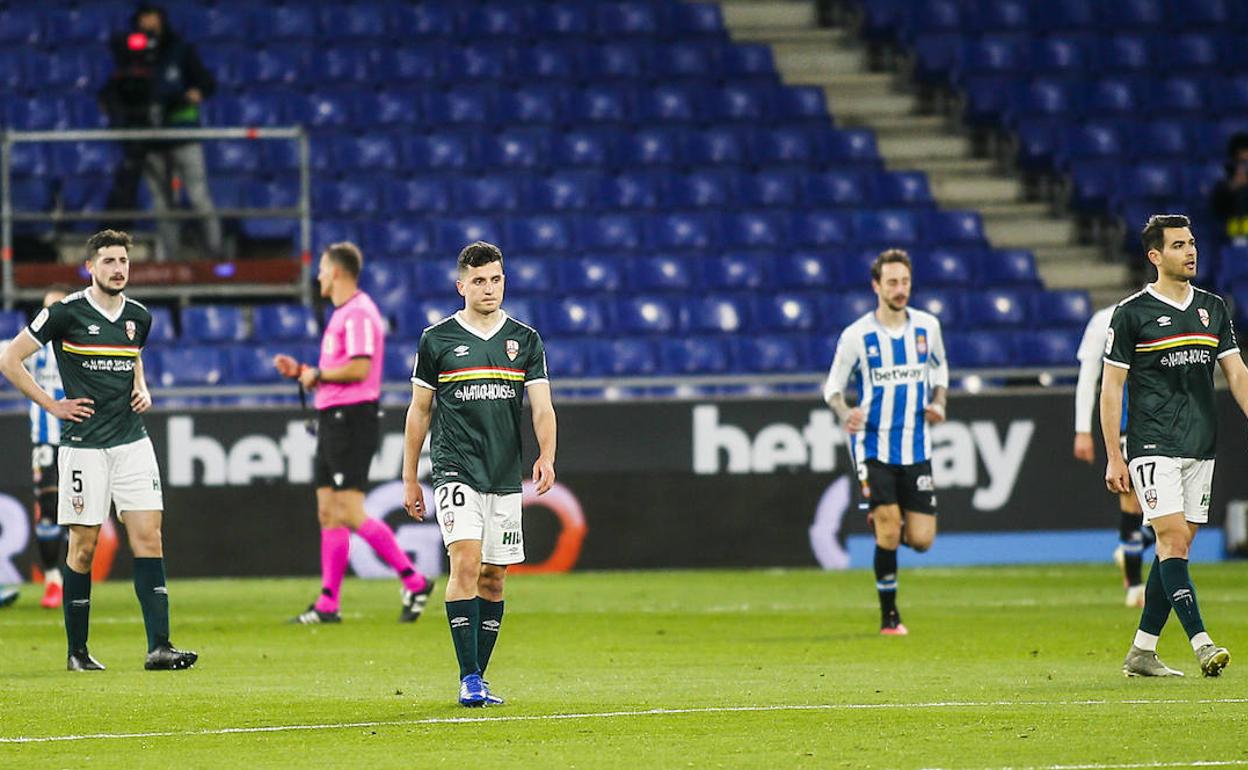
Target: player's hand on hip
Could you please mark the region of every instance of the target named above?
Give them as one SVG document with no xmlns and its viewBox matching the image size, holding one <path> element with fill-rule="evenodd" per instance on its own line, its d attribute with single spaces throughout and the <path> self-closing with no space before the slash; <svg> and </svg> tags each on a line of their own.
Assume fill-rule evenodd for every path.
<svg viewBox="0 0 1248 770">
<path fill-rule="evenodd" d="M 865 416 L 861 408 L 855 407 L 849 411 L 844 428 L 851 433 L 856 433 L 862 430 L 865 425 Z"/>
<path fill-rule="evenodd" d="M 946 417 L 944 407 L 937 403 L 932 403 L 927 406 L 925 410 L 925 416 L 927 424 L 937 425 L 945 421 Z"/>
<path fill-rule="evenodd" d="M 533 467 L 533 481 L 538 495 L 546 494 L 553 486 L 556 477 L 552 460 L 539 457 Z"/>
<path fill-rule="evenodd" d="M 1130 472 L 1125 462 L 1120 458 L 1112 458 L 1108 461 L 1105 479 L 1108 489 L 1112 492 L 1123 494 L 1131 493 L 1130 479 Z"/>
<path fill-rule="evenodd" d="M 1093 463 L 1095 459 L 1095 454 L 1091 434 L 1089 433 L 1080 432 L 1075 434 L 1073 451 L 1073 455 L 1076 459 L 1089 464 Z"/>
<path fill-rule="evenodd" d="M 404 482 L 404 508 L 410 516 L 418 521 L 423 520 L 426 512 L 422 485 L 418 482 Z"/>
<path fill-rule="evenodd" d="M 136 387 L 132 392 L 131 407 L 135 413 L 143 413 L 152 407 L 152 398 L 148 390 Z"/>
<path fill-rule="evenodd" d="M 67 420 L 75 423 L 79 423 L 93 415 L 93 400 L 89 398 L 81 398 L 69 399 L 57 400 L 49 411 L 52 415 L 61 420 Z"/>
</svg>

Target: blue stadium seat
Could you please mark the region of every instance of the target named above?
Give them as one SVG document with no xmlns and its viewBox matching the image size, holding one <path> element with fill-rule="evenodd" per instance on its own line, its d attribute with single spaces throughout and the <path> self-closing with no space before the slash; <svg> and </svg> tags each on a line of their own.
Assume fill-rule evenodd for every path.
<svg viewBox="0 0 1248 770">
<path fill-rule="evenodd" d="M 856 239 L 867 244 L 876 244 L 887 247 L 899 246 L 904 247 L 916 245 L 920 240 L 919 222 L 908 210 L 865 210 L 857 212 L 853 217 Z"/>
<path fill-rule="evenodd" d="M 769 288 L 771 284 L 765 265 L 761 258 L 756 254 L 731 252 L 702 260 L 702 278 L 711 288 L 723 290 L 733 290 L 750 291 Z"/>
<path fill-rule="evenodd" d="M 1200 79 L 1189 77 L 1169 77 L 1161 83 L 1155 97 L 1154 103 L 1164 114 L 1171 115 L 1182 112 L 1195 113 L 1204 111 L 1206 100 Z"/>
<path fill-rule="evenodd" d="M 595 191 L 602 182 L 602 177 L 593 172 L 560 172 L 538 180 L 532 186 L 533 201 L 536 208 L 554 211 L 573 211 L 587 209 L 597 200 Z"/>
<path fill-rule="evenodd" d="M 675 38 L 686 39 L 696 36 L 723 36 L 725 29 L 720 6 L 712 2 L 684 2 L 671 5 L 671 27 L 676 33 Z"/>
<path fill-rule="evenodd" d="M 992 35 L 966 42 L 965 62 L 966 74 L 977 77 L 1011 75 L 1028 69 L 1030 65 L 1030 51 L 1024 39 L 1014 36 L 1003 36 Z"/>
<path fill-rule="evenodd" d="M 361 289 L 368 293 L 383 314 L 390 317 L 397 317 L 402 307 L 411 299 L 414 288 L 413 272 L 410 262 L 404 259 L 366 258 L 366 268 L 362 271 L 359 282 Z M 388 246 L 381 246 L 383 253 L 389 253 Z"/>
<path fill-rule="evenodd" d="M 964 252 L 939 248 L 931 251 L 920 251 L 912 254 L 914 282 L 923 286 L 957 286 L 964 287 L 970 285 L 977 266 L 974 257 Z"/>
<path fill-rule="evenodd" d="M 982 284 L 986 286 L 1039 286 L 1040 280 L 1032 252 L 1023 250 L 989 251 L 979 263 Z"/>
<path fill-rule="evenodd" d="M 720 337 L 691 337 L 676 339 L 664 339 L 660 341 L 660 354 L 664 370 L 676 374 L 712 374 L 733 371 L 730 340 Z"/>
<path fill-rule="evenodd" d="M 1163 20 L 1163 5 L 1161 0 L 1108 0 L 1104 5 L 1104 18 L 1107 23 L 1112 23 L 1115 27 L 1157 29 Z"/>
<path fill-rule="evenodd" d="M 1101 210 L 1108 205 L 1111 199 L 1120 190 L 1118 180 L 1120 168 L 1117 162 L 1103 162 L 1101 163 L 1084 163 L 1075 167 L 1071 174 L 1072 194 L 1071 199 L 1072 207 L 1087 211 Z"/>
<path fill-rule="evenodd" d="M 1033 294 L 1031 316 L 1036 322 L 1044 326 L 1084 327 L 1091 316 L 1093 311 L 1090 298 L 1087 292 L 1070 290 L 1062 291 L 1051 290 Z"/>
<path fill-rule="evenodd" d="M 826 145 L 824 150 L 830 159 L 849 163 L 870 164 L 878 164 L 879 156 L 874 132 L 866 130 L 828 130 L 821 134 L 822 140 Z"/>
<path fill-rule="evenodd" d="M 313 184 L 312 197 L 314 210 L 339 215 L 362 215 L 374 213 L 380 208 L 381 196 L 376 184 L 366 179 L 351 179 L 353 180 Z"/>
<path fill-rule="evenodd" d="M 1177 121 L 1150 121 L 1135 130 L 1132 145 L 1139 157 L 1146 159 L 1162 159 L 1169 158 L 1180 159 L 1191 153 L 1184 123 Z"/>
<path fill-rule="evenodd" d="M 658 249 L 679 251 L 692 250 L 701 250 L 713 248 L 718 242 L 715 219 L 710 215 L 698 213 L 676 213 L 655 215 L 648 218 L 648 236 L 650 243 Z"/>
<path fill-rule="evenodd" d="M 653 375 L 659 371 L 660 363 L 656 344 L 654 340 L 631 338 L 612 338 L 594 345 L 592 353 L 596 359 L 596 369 L 607 376 L 616 377 L 627 377 Z"/>
<path fill-rule="evenodd" d="M 578 90 L 572 97 L 569 109 L 571 118 L 578 123 L 626 123 L 633 117 L 632 90 L 610 85 L 592 85 Z"/>
<path fill-rule="evenodd" d="M 1031 59 L 1036 71 L 1053 75 L 1076 76 L 1091 68 L 1091 53 L 1096 45 L 1084 36 L 1055 35 L 1036 39 Z"/>
<path fill-rule="evenodd" d="M 441 80 L 441 65 L 448 56 L 447 50 L 439 45 L 427 43 L 423 45 L 402 45 L 388 50 L 386 64 L 389 69 L 388 75 L 389 79 L 401 82 L 416 82 L 426 85 L 432 84 Z"/>
<path fill-rule="evenodd" d="M 1089 159 L 1115 159 L 1124 153 L 1124 143 L 1119 129 L 1112 124 L 1096 122 L 1070 126 L 1065 145 L 1065 152 L 1077 162 Z"/>
<path fill-rule="evenodd" d="M 312 95 L 306 100 L 307 117 L 311 126 L 319 128 L 341 128 L 349 125 L 360 111 L 362 96 L 354 90 L 325 90 Z M 240 97 L 240 103 L 245 97 Z"/>
<path fill-rule="evenodd" d="M 418 350 L 418 340 L 409 338 L 393 338 L 387 339 L 383 361 L 383 376 L 387 382 L 408 382 L 412 374 Z"/>
<path fill-rule="evenodd" d="M 826 290 L 840 285 L 839 262 L 818 251 L 787 253 L 778 256 L 775 261 L 777 281 L 782 288 L 799 290 L 810 289 Z"/>
<path fill-rule="evenodd" d="M 425 171 L 453 171 L 460 172 L 475 166 L 475 149 L 472 135 L 461 132 L 439 132 L 426 135 L 417 135 L 406 137 L 402 140 L 402 155 L 407 169 Z"/>
<path fill-rule="evenodd" d="M 1024 325 L 1030 321 L 1026 294 L 1011 290 L 998 289 L 980 292 L 966 301 L 967 323 L 978 328 L 1013 327 Z"/>
<path fill-rule="evenodd" d="M 1189 33 L 1180 35 L 1171 43 L 1162 47 L 1163 57 L 1162 64 L 1166 71 L 1184 73 L 1189 75 L 1203 72 L 1211 74 L 1226 62 L 1227 57 L 1223 49 L 1223 40 L 1218 34 L 1204 33 Z"/>
<path fill-rule="evenodd" d="M 762 121 L 769 117 L 771 89 L 748 85 L 726 85 L 719 89 L 711 91 L 707 96 L 709 117 L 717 120 L 755 122 Z"/>
<path fill-rule="evenodd" d="M 731 127 L 715 127 L 690 135 L 687 149 L 691 163 L 704 166 L 741 165 L 747 162 L 749 153 L 746 133 L 741 128 Z"/>
<path fill-rule="evenodd" d="M 734 334 L 753 329 L 752 314 L 749 303 L 739 296 L 730 294 L 696 296 L 681 304 L 681 325 L 685 331 L 699 334 L 712 333 Z"/>
<path fill-rule="evenodd" d="M 249 84 L 249 89 L 256 84 L 279 84 L 296 82 L 310 67 L 308 50 L 302 45 L 277 43 L 268 45 L 250 52 L 239 52 L 236 59 L 233 63 L 236 69 L 234 77 L 241 83 Z"/>
<path fill-rule="evenodd" d="M 765 297 L 761 297 L 757 299 L 758 321 L 762 328 L 769 332 L 806 332 L 815 328 L 821 316 L 816 300 L 812 296 L 794 292 L 784 292 Z"/>
<path fill-rule="evenodd" d="M 274 356 L 280 353 L 291 354 L 291 350 L 279 345 L 231 345 L 223 348 L 222 352 L 226 358 L 233 382 L 243 384 L 277 383 L 286 381 L 276 370 L 273 364 Z"/>
<path fill-rule="evenodd" d="M 653 209 L 658 207 L 663 197 L 665 178 L 664 174 L 647 172 L 635 172 L 606 177 L 601 188 L 600 200 L 604 206 L 610 209 L 628 210 L 633 209 Z"/>
<path fill-rule="evenodd" d="M 693 267 L 689 259 L 675 256 L 650 256 L 634 260 L 629 271 L 631 285 L 636 289 L 642 291 L 678 291 L 692 288 L 696 280 Z"/>
<path fill-rule="evenodd" d="M 422 96 L 419 89 L 400 87 L 388 88 L 366 98 L 367 110 L 370 120 L 383 126 L 396 126 L 409 131 L 423 123 Z"/>
<path fill-rule="evenodd" d="M 566 291 L 577 294 L 607 292 L 614 292 L 620 289 L 624 284 L 621 267 L 621 260 L 617 258 L 602 257 L 592 254 L 585 254 L 575 258 L 559 261 L 558 273 L 560 286 Z"/>
<path fill-rule="evenodd" d="M 508 316 L 521 323 L 541 329 L 544 325 L 544 318 L 541 314 L 542 307 L 536 299 L 525 297 L 519 297 L 509 294 L 506 298 L 503 309 L 507 312 Z"/>
<path fill-rule="evenodd" d="M 623 134 L 617 129 L 575 129 L 564 133 L 555 141 L 555 161 L 562 166 L 608 166 L 617 164 L 624 138 Z"/>
<path fill-rule="evenodd" d="M 962 324 L 963 309 L 962 294 L 957 290 L 944 290 L 925 288 L 911 299 L 912 306 L 936 316 L 940 321 L 943 328 L 957 328 Z"/>
<path fill-rule="evenodd" d="M 498 118 L 509 123 L 538 124 L 544 125 L 558 123 L 566 117 L 567 111 L 565 90 L 545 85 L 528 85 L 509 90 L 501 96 L 498 106 Z"/>
<path fill-rule="evenodd" d="M 6 343 L 19 333 L 26 325 L 28 320 L 25 314 L 20 311 L 14 310 L 0 310 L 0 339 L 4 340 Z"/>
<path fill-rule="evenodd" d="M 507 212 L 515 210 L 520 205 L 521 193 L 516 179 L 513 175 L 499 174 L 479 177 L 467 177 L 456 180 L 453 184 L 455 208 L 462 211 L 473 212 Z"/>
<path fill-rule="evenodd" d="M 322 7 L 320 15 L 321 32 L 327 37 L 373 39 L 388 36 L 391 22 L 388 16 L 389 5 L 377 3 L 363 4 L 353 3 L 340 5 L 330 5 Z"/>
<path fill-rule="evenodd" d="M 666 300 L 657 296 L 638 295 L 614 300 L 615 328 L 627 334 L 668 334 L 676 329 L 678 316 L 672 304 Z"/>
<path fill-rule="evenodd" d="M 925 172 L 909 171 L 902 172 L 888 172 L 878 175 L 876 188 L 880 204 L 887 206 L 925 206 L 934 203 Z"/>
<path fill-rule="evenodd" d="M 846 207 L 869 206 L 875 204 L 875 189 L 866 176 L 858 172 L 841 170 L 828 170 L 805 175 L 803 187 L 805 200 L 808 205 L 818 208 L 827 206 Z"/>
<path fill-rule="evenodd" d="M 262 6 L 256 9 L 255 21 L 257 33 L 263 33 L 265 38 L 278 39 L 308 40 L 317 37 L 318 29 L 316 10 L 312 7 L 296 5 L 282 5 L 278 6 Z"/>
<path fill-rule="evenodd" d="M 1094 82 L 1085 97 L 1085 110 L 1088 114 L 1128 118 L 1133 118 L 1144 106 L 1138 81 L 1132 78 L 1116 77 L 1118 78 L 1103 78 Z"/>
<path fill-rule="evenodd" d="M 849 245 L 851 227 L 849 218 L 845 215 L 826 211 L 811 211 L 804 213 L 794 214 L 790 239 L 797 245 L 808 247 L 818 247 L 825 248 Z"/>
<path fill-rule="evenodd" d="M 589 376 L 591 372 L 589 359 L 591 350 L 598 342 L 576 339 L 560 338 L 544 339 L 548 372 L 552 377 L 567 378 L 579 378 Z"/>
<path fill-rule="evenodd" d="M 724 225 L 723 242 L 730 247 L 747 249 L 775 250 L 787 245 L 786 218 L 779 213 L 752 211 L 745 211 L 725 216 Z"/>
<path fill-rule="evenodd" d="M 600 36 L 607 39 L 629 36 L 643 36 L 652 37 L 659 33 L 661 21 L 656 6 L 643 2 L 617 2 L 600 4 L 596 8 L 595 26 Z"/>
<path fill-rule="evenodd" d="M 475 241 L 480 240 L 495 244 L 502 243 L 502 228 L 497 220 L 486 217 L 462 217 L 457 219 L 443 220 L 438 224 L 434 244 L 441 252 L 457 254 L 465 246 Z"/>
<path fill-rule="evenodd" d="M 577 78 L 584 69 L 584 61 L 588 54 L 584 47 L 576 44 L 564 44 L 536 43 L 523 51 L 519 58 L 518 66 L 521 75 L 528 79 L 569 81 Z"/>
<path fill-rule="evenodd" d="M 1015 339 L 1015 351 L 1014 359 L 1017 364 L 1023 366 L 1070 366 L 1076 359 L 1082 330 L 1068 329 L 1043 329 L 1020 332 Z"/>
<path fill-rule="evenodd" d="M 209 169 L 214 172 L 235 173 L 255 173 L 263 164 L 263 146 L 258 142 L 227 140 L 223 141 L 205 143 L 204 148 L 205 160 Z"/>
<path fill-rule="evenodd" d="M 605 252 L 631 251 L 639 249 L 643 243 L 643 232 L 642 225 L 634 215 L 608 214 L 582 217 L 579 227 L 579 240 L 583 248 Z"/>
<path fill-rule="evenodd" d="M 488 125 L 494 123 L 494 104 L 498 97 L 498 92 L 495 88 L 471 85 L 462 85 L 449 90 L 427 94 L 424 103 L 425 114 L 435 116 L 439 124 L 466 125 Z"/>
<path fill-rule="evenodd" d="M 408 259 L 418 255 L 429 254 L 434 250 L 435 240 L 430 231 L 430 225 L 421 221 L 411 221 L 407 219 L 391 219 L 380 223 L 380 229 L 375 232 L 374 243 L 378 245 L 383 253 L 393 258 Z M 466 240 L 454 247 L 454 254 L 471 240 Z"/>
<path fill-rule="evenodd" d="M 760 43 L 730 43 L 721 47 L 719 54 L 719 63 L 722 72 L 732 78 L 747 78 L 751 79 L 774 78 L 776 74 L 771 45 Z"/>
<path fill-rule="evenodd" d="M 406 176 L 402 178 L 389 180 L 384 187 L 383 197 L 388 210 L 395 213 L 412 212 L 443 213 L 450 210 L 451 202 L 451 186 L 448 178 L 437 176 Z"/>
<path fill-rule="evenodd" d="M 997 368 L 1013 365 L 1013 349 L 1012 341 L 1008 334 L 978 331 L 971 331 L 948 336 L 945 342 L 950 365 L 953 369 Z"/>
<path fill-rule="evenodd" d="M 755 162 L 762 165 L 773 164 L 809 164 L 821 158 L 821 152 L 811 133 L 800 127 L 794 126 L 761 128 L 753 132 L 751 144 L 751 155 Z"/>
<path fill-rule="evenodd" d="M 430 258 L 418 261 L 415 265 L 415 283 L 412 288 L 412 292 L 419 295 L 437 298 L 444 298 L 448 296 L 453 296 L 458 278 L 458 269 L 454 259 L 444 258 Z"/>
<path fill-rule="evenodd" d="M 362 83 L 371 82 L 374 78 L 373 72 L 374 68 L 373 46 L 365 44 L 341 44 L 321 47 L 311 59 L 311 72 L 316 81 L 323 83 Z"/>
<path fill-rule="evenodd" d="M 555 216 L 534 216 L 526 218 L 516 218 L 509 221 L 507 228 L 509 247 L 515 252 L 526 254 L 562 253 L 571 251 L 575 245 L 573 226 L 566 218 Z"/>
<path fill-rule="evenodd" d="M 767 373 L 798 372 L 807 370 L 809 352 L 801 343 L 803 337 L 779 335 L 760 335 L 734 338 L 736 364 L 740 371 Z"/>
<path fill-rule="evenodd" d="M 587 61 L 586 73 L 591 81 L 622 79 L 639 79 L 646 75 L 647 69 L 645 53 L 643 47 L 631 42 L 605 42 L 591 48 Z"/>
<path fill-rule="evenodd" d="M 213 385 L 230 381 L 231 372 L 228 368 L 228 361 L 221 349 L 209 346 L 185 346 L 151 351 L 149 355 L 160 372 L 159 384 L 164 387 L 177 387 Z"/>
<path fill-rule="evenodd" d="M 678 78 L 701 79 L 717 76 L 717 56 L 718 46 L 688 40 L 674 41 L 667 45 L 657 47 L 651 65 L 656 78 Z"/>
<path fill-rule="evenodd" d="M 553 335 L 600 335 L 607 327 L 604 310 L 600 301 L 593 298 L 566 298 L 552 303 L 547 307 L 545 312 L 547 323 L 550 327 Z"/>
<path fill-rule="evenodd" d="M 706 169 L 692 172 L 683 176 L 674 176 L 667 185 L 666 194 L 666 203 L 675 208 L 702 208 L 711 209 L 729 206 L 738 202 L 743 194 L 742 175 L 734 171 L 714 169 Z"/>
<path fill-rule="evenodd" d="M 637 116 L 647 122 L 670 123 L 691 123 L 699 118 L 699 92 L 696 88 L 684 85 L 660 83 L 650 90 L 643 90 L 638 93 L 637 104 Z"/>
<path fill-rule="evenodd" d="M 1182 181 L 1182 170 L 1177 164 L 1157 162 L 1144 162 L 1122 170 L 1121 189 L 1133 199 L 1141 199 L 1162 200 L 1175 197 L 1181 189 Z"/>
<path fill-rule="evenodd" d="M 311 310 L 302 305 L 289 303 L 279 304 L 260 304 L 253 306 L 252 322 L 256 337 L 265 340 L 301 340 L 315 338 L 318 330 L 315 318 Z"/>
<path fill-rule="evenodd" d="M 505 261 L 507 291 L 527 294 L 539 294 L 553 291 L 555 287 L 555 271 L 549 259 L 525 254 L 521 256 L 508 256 Z"/>
<path fill-rule="evenodd" d="M 151 345 L 161 345 L 172 344 L 177 337 L 172 312 L 168 307 L 155 305 L 146 305 L 152 317 L 152 324 L 146 344 Z"/>
<path fill-rule="evenodd" d="M 383 171 L 394 169 L 397 165 L 396 160 L 399 154 L 397 144 L 390 136 L 372 134 L 351 138 L 333 144 L 336 163 L 339 168 L 348 169 L 353 172 L 370 170 Z"/>
<path fill-rule="evenodd" d="M 469 11 L 466 18 L 466 27 L 472 31 L 474 36 L 501 37 L 522 37 L 530 34 L 531 16 L 532 8 L 524 5 L 498 2 L 480 4 Z"/>
<path fill-rule="evenodd" d="M 685 158 L 684 146 L 687 142 L 688 133 L 685 129 L 663 127 L 637 129 L 628 138 L 623 147 L 622 162 L 624 166 L 669 166 L 684 162 Z"/>
<path fill-rule="evenodd" d="M 246 340 L 249 336 L 246 320 L 241 307 L 233 305 L 207 305 L 193 305 L 182 309 L 180 327 L 184 341 L 218 342 L 241 341 Z"/>
<path fill-rule="evenodd" d="M 872 291 L 855 290 L 841 293 L 827 295 L 820 300 L 820 315 L 825 329 L 842 329 L 848 326 L 865 314 L 874 311 L 878 305 L 878 298 Z"/>
<path fill-rule="evenodd" d="M 413 300 L 407 303 L 401 308 L 398 318 L 398 329 L 402 337 L 417 338 L 425 328 L 450 316 L 463 307 L 463 302 L 444 296 Z"/>
<path fill-rule="evenodd" d="M 826 123 L 829 117 L 829 112 L 823 88 L 810 86 L 786 86 L 774 94 L 773 107 L 777 116 L 784 119 L 793 121 Z"/>
<path fill-rule="evenodd" d="M 978 213 L 967 211 L 932 211 L 927 214 L 925 229 L 927 239 L 934 244 L 959 244 L 978 245 L 985 242 L 982 220 Z"/>
<path fill-rule="evenodd" d="M 44 35 L 44 28 L 45 11 L 32 8 L 7 8 L 0 8 L 0 43 L 6 48 L 16 46 L 35 46 L 40 43 Z"/>
<path fill-rule="evenodd" d="M 802 193 L 806 175 L 791 169 L 763 169 L 745 177 L 744 203 L 752 206 L 770 208 L 774 207 L 783 208 L 797 207 L 801 205 Z"/>
</svg>

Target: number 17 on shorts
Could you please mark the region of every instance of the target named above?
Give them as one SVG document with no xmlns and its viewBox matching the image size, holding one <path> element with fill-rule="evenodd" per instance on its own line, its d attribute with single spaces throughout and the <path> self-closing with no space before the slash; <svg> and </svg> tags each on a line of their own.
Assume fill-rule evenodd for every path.
<svg viewBox="0 0 1248 770">
<path fill-rule="evenodd" d="M 437 519 L 446 545 L 463 540 L 475 540 L 481 542 L 483 563 L 502 565 L 516 564 L 524 561 L 521 507 L 521 493 L 501 494 L 481 493 L 462 483 L 447 483 L 436 488 L 434 492 Z"/>
</svg>

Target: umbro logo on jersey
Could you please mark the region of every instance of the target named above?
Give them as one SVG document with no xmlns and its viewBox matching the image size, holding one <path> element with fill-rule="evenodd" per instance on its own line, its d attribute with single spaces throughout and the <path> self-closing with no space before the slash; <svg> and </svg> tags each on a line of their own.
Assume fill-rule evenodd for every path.
<svg viewBox="0 0 1248 770">
<path fill-rule="evenodd" d="M 1162 327 L 1170 326 L 1172 322 L 1171 316 L 1162 316 L 1157 319 L 1157 326 Z"/>
<path fill-rule="evenodd" d="M 457 347 L 453 350 L 455 357 L 463 357 L 469 355 L 470 351 L 469 346 L 465 345 L 461 345 Z"/>
<path fill-rule="evenodd" d="M 87 327 L 88 335 L 98 335 L 100 332 L 100 328 L 97 324 L 92 324 Z"/>
</svg>

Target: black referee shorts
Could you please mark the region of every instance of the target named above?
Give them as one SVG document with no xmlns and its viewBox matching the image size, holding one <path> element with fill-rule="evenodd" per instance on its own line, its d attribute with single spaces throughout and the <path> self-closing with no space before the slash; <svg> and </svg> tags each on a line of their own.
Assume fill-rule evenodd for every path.
<svg viewBox="0 0 1248 770">
<path fill-rule="evenodd" d="M 362 491 L 366 488 L 371 461 L 379 446 L 380 438 L 380 403 L 373 402 L 331 407 L 318 412 L 317 449 L 314 464 L 314 484 L 316 488 L 329 487 L 335 490 L 354 489 Z"/>
<path fill-rule="evenodd" d="M 907 465 L 885 464 L 872 459 L 865 462 L 867 481 L 867 493 L 869 508 L 873 509 L 878 506 L 897 504 L 904 511 L 936 515 L 936 498 L 932 477 L 931 461 Z"/>
</svg>

